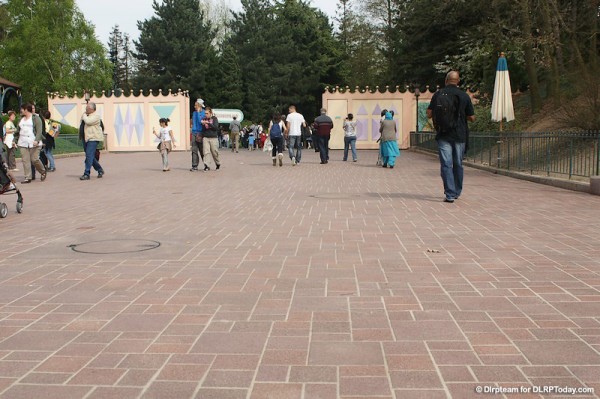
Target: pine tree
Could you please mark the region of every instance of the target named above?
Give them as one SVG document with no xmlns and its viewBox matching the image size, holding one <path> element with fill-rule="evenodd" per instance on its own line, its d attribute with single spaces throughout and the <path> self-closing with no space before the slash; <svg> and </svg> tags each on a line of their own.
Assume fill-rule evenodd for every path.
<svg viewBox="0 0 600 399">
<path fill-rule="evenodd" d="M 122 78 L 122 73 L 121 56 L 123 45 L 123 34 L 120 30 L 118 25 L 115 25 L 109 36 L 108 44 L 108 48 L 109 60 L 111 62 L 113 71 L 112 78 L 112 85 L 113 89 L 121 88 Z"/>
<path fill-rule="evenodd" d="M 222 51 L 217 60 L 217 65 L 211 68 L 214 73 L 213 78 L 210 82 L 215 86 L 210 88 L 210 92 L 214 93 L 214 102 L 220 108 L 226 108 L 241 109 L 243 106 L 243 95 L 242 74 L 240 66 L 240 61 L 237 53 L 231 44 L 224 44 Z"/>
<path fill-rule="evenodd" d="M 131 80 L 133 68 L 132 58 L 131 43 L 130 37 L 128 34 L 124 34 L 123 39 L 123 50 L 120 56 L 120 61 L 122 68 L 123 73 L 122 76 L 122 86 L 130 91 L 132 88 Z"/>
<path fill-rule="evenodd" d="M 153 0 L 155 15 L 149 19 L 137 23 L 140 33 L 138 41 L 134 41 L 136 51 L 134 56 L 140 61 L 136 79 L 136 86 L 147 89 L 160 89 L 167 90 L 188 89 L 193 97 L 202 96 L 210 104 L 212 100 L 207 92 L 207 83 L 210 79 L 210 66 L 214 65 L 215 51 L 212 45 L 214 37 L 214 31 L 209 20 L 199 6 L 198 0 L 173 0 L 161 1 Z"/>
<path fill-rule="evenodd" d="M 268 0 L 241 0 L 244 10 L 240 13 L 234 13 L 231 43 L 240 60 L 244 98 L 244 109 L 252 120 L 264 120 L 272 115 L 273 111 L 286 111 L 289 104 L 296 104 L 301 112 L 309 116 L 316 114 L 321 104 L 321 97 L 324 85 L 339 81 L 339 64 L 341 60 L 341 51 L 337 48 L 329 21 L 323 13 L 301 0 L 287 0 L 282 3 L 271 4 Z"/>
</svg>

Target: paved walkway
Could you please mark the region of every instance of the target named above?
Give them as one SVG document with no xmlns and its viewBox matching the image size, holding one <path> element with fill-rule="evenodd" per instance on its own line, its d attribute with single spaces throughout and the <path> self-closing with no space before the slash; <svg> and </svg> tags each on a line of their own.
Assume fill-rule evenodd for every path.
<svg viewBox="0 0 600 399">
<path fill-rule="evenodd" d="M 333 152 L 331 164 L 319 165 L 316 153 L 307 151 L 300 166 L 273 167 L 266 153 L 222 153 L 222 170 L 189 173 L 190 153 L 172 154 L 172 172 L 162 173 L 159 154 L 104 154 L 101 161 L 106 171 L 105 178 L 80 182 L 83 158 L 61 159 L 46 181 L 22 186 L 25 203 L 24 214 L 14 212 L 15 197 L 0 196 L 10 207 L 10 214 L 0 222 L 0 398 L 122 398 L 278 398 L 477 398 L 476 388 L 517 388 L 530 394 L 497 394 L 494 398 L 574 397 L 534 393 L 543 387 L 593 388 L 600 394 L 600 198 L 468 169 L 463 197 L 452 205 L 444 203 L 436 158 L 404 151 L 395 170 L 375 168 L 375 152 L 359 152 L 359 163 L 341 163 L 341 152 Z"/>
</svg>

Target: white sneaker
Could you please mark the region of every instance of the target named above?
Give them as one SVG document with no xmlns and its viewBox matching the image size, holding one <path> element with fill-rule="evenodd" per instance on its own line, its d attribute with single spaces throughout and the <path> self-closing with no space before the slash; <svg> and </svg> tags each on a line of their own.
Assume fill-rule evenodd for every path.
<svg viewBox="0 0 600 399">
<path fill-rule="evenodd" d="M 292 157 L 292 165 L 295 166 L 296 164 L 296 158 L 294 157 Z"/>
<path fill-rule="evenodd" d="M 281 153 L 280 152 L 277 156 L 277 157 L 279 161 L 279 166 L 282 167 L 283 163 L 283 154 Z"/>
</svg>

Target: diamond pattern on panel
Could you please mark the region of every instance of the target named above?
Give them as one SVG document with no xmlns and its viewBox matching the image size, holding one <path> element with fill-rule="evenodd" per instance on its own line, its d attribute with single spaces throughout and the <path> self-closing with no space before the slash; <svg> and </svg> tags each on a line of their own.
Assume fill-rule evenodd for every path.
<svg viewBox="0 0 600 399">
<path fill-rule="evenodd" d="M 115 131 L 116 136 L 118 145 L 122 145 L 121 144 L 123 129 L 123 119 L 121 111 L 119 107 L 116 107 L 116 113 L 114 125 Z"/>
<path fill-rule="evenodd" d="M 76 106 L 78 104 L 58 104 L 54 106 L 56 110 L 60 115 L 58 116 L 54 116 L 54 118 L 52 119 L 58 120 L 60 116 L 60 123 L 63 124 L 68 124 L 66 117 Z"/>
</svg>

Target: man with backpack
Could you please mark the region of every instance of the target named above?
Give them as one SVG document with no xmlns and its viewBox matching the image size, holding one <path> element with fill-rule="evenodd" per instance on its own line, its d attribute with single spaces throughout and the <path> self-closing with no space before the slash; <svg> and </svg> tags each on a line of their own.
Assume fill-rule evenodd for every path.
<svg viewBox="0 0 600 399">
<path fill-rule="evenodd" d="M 441 168 L 441 176 L 444 186 L 445 202 L 452 203 L 461 196 L 463 184 L 463 170 L 462 161 L 465 150 L 468 127 L 467 121 L 475 121 L 474 111 L 470 96 L 458 88 L 460 77 L 458 71 L 450 71 L 447 75 L 445 81 L 445 87 L 434 94 L 427 110 L 428 117 L 433 119 L 433 123 L 437 133 L 436 138 Z"/>
</svg>

